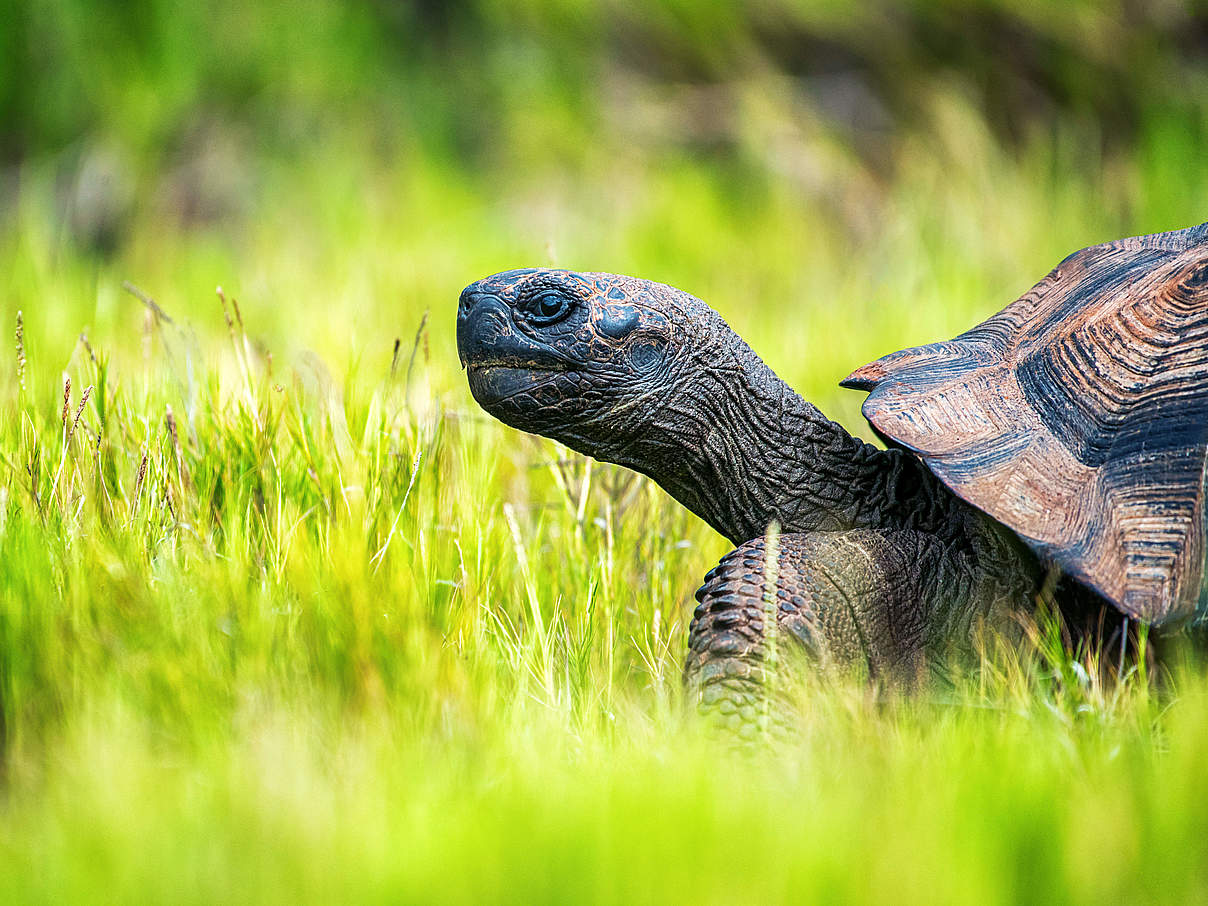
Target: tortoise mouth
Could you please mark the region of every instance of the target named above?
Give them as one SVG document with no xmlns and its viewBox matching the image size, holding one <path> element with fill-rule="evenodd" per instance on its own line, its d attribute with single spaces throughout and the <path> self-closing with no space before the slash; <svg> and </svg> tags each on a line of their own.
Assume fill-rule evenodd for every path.
<svg viewBox="0 0 1208 906">
<path fill-rule="evenodd" d="M 553 360 L 542 360 L 522 359 L 517 357 L 506 356 L 502 357 L 486 357 L 470 360 L 465 363 L 466 371 L 471 374 L 500 370 L 519 372 L 559 372 L 571 370 L 569 366 L 565 363 Z"/>
<path fill-rule="evenodd" d="M 563 395 L 557 388 L 562 386 L 563 378 L 571 369 L 558 362 L 521 360 L 510 358 L 483 359 L 466 363 L 466 373 L 471 392 L 478 403 L 493 414 L 500 415 L 498 407 L 502 404 L 514 407 L 534 404 L 552 392 L 557 396 Z"/>
</svg>

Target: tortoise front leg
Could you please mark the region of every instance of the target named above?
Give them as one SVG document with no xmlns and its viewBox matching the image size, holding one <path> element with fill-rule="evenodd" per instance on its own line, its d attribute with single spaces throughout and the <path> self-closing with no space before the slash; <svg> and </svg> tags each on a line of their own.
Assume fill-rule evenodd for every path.
<svg viewBox="0 0 1208 906">
<path fill-rule="evenodd" d="M 979 578 L 969 559 L 957 555 L 932 535 L 911 530 L 861 531 L 787 535 L 749 540 L 725 556 L 707 575 L 696 596 L 699 603 L 689 632 L 689 649 L 684 674 L 688 695 L 706 712 L 720 717 L 746 735 L 758 731 L 771 691 L 767 679 L 802 661 L 824 669 L 863 672 L 870 678 L 915 684 L 927 671 L 930 659 L 973 643 L 974 627 L 982 616 L 996 617 L 997 601 L 978 602 Z M 779 555 L 770 564 L 767 549 L 774 544 Z"/>
</svg>

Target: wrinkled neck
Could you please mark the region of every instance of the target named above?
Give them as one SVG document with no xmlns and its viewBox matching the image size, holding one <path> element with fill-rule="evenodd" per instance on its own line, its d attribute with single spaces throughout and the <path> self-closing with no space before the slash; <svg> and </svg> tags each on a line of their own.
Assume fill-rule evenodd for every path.
<svg viewBox="0 0 1208 906">
<path fill-rule="evenodd" d="M 649 448 L 644 444 L 623 462 L 648 474 L 675 498 L 736 544 L 763 534 L 774 520 L 788 533 L 925 525 L 939 521 L 952 499 L 915 458 L 899 451 L 881 451 L 851 435 L 794 392 L 735 335 L 734 344 L 718 365 L 700 362 L 690 385 L 668 394 L 662 403 Z"/>
</svg>

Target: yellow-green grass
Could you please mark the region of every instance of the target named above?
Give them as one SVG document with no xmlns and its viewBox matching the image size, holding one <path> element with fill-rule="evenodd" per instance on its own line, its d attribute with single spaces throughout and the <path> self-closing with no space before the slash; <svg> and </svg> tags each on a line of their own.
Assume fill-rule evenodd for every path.
<svg viewBox="0 0 1208 906">
<path fill-rule="evenodd" d="M 1067 651 L 1052 634 L 943 688 L 904 699 L 836 681 L 800 695 L 801 739 L 736 753 L 697 726 L 678 681 L 694 587 L 728 545 L 647 481 L 498 425 L 474 406 L 457 363 L 452 318 L 461 286 L 489 272 L 530 263 L 626 272 L 672 282 L 709 300 L 797 388 L 857 432 L 859 396 L 834 387 L 850 369 L 891 349 L 955 334 L 1010 301 L 1072 249 L 1126 233 L 1181 227 L 1204 219 L 1205 173 L 1167 183 L 1185 148 L 1173 140 L 1096 170 L 1052 136 L 1005 156 L 955 98 L 931 138 L 904 145 L 890 184 L 840 183 L 839 199 L 803 193 L 764 174 L 675 154 L 612 159 L 540 179 L 514 167 L 475 173 L 422 154 L 388 167 L 349 140 L 314 147 L 289 164 L 265 162 L 253 212 L 237 227 L 179 226 L 149 205 L 114 259 L 95 259 L 75 244 L 53 216 L 51 178 L 33 166 L 0 248 L 0 307 L 11 339 L 21 310 L 23 373 L 13 341 L 0 354 L 0 688 L 4 734 L 0 838 L 0 901 L 274 901 L 750 902 L 873 899 L 892 902 L 1201 899 L 1207 894 L 1208 682 L 1194 663 L 1101 683 L 1094 652 Z M 170 322 L 121 286 L 126 279 L 154 298 Z"/>
</svg>

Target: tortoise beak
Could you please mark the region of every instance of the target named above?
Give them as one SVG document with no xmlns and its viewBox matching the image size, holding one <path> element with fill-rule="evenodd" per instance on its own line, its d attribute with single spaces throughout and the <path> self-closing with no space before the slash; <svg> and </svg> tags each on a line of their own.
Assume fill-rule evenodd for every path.
<svg viewBox="0 0 1208 906">
<path fill-rule="evenodd" d="M 480 290 L 480 283 L 476 282 L 469 285 L 463 289 L 459 297 L 457 325 L 457 342 L 459 359 L 463 371 L 467 366 L 468 362 L 467 349 L 471 342 L 471 331 L 468 326 L 470 314 L 485 294 Z"/>
<path fill-rule="evenodd" d="M 543 372 L 567 370 L 569 363 L 561 356 L 516 328 L 510 305 L 497 294 L 481 290 L 478 284 L 471 284 L 460 295 L 457 329 L 457 338 L 459 358 L 463 367 L 472 369 L 476 366 L 492 366 Z"/>
<path fill-rule="evenodd" d="M 463 290 L 459 299 L 457 330 L 457 341 L 459 357 L 463 368 L 472 364 L 496 362 L 515 357 L 517 340 L 507 306 L 497 295 L 486 293 L 476 289 L 476 283 Z"/>
</svg>

